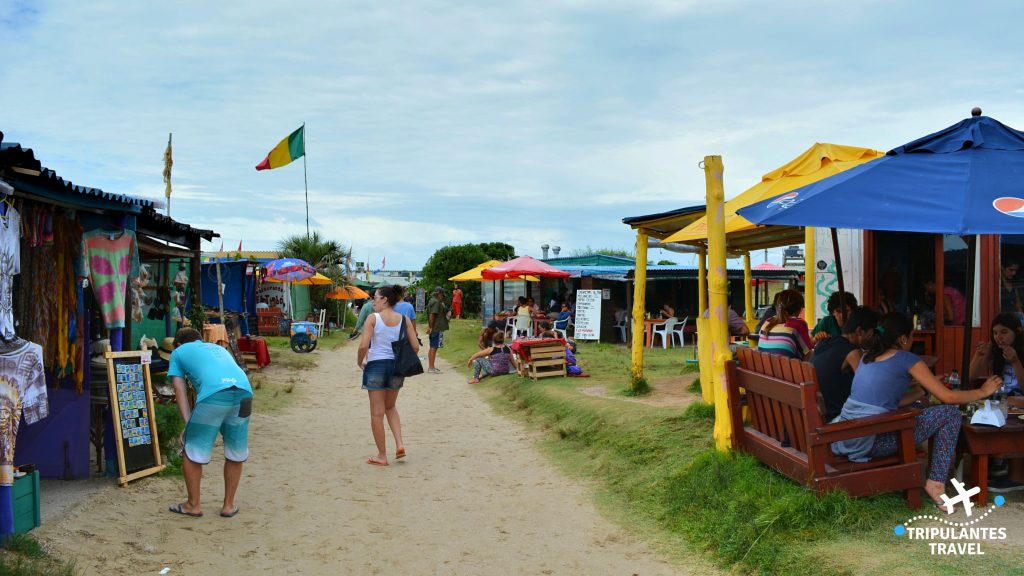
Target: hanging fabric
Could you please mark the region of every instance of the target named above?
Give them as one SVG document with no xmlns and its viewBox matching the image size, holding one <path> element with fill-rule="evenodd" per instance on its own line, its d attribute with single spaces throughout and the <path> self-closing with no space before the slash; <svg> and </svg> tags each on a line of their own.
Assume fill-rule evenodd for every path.
<svg viewBox="0 0 1024 576">
<path fill-rule="evenodd" d="M 48 416 L 48 401 L 42 350 L 40 345 L 17 338 L 0 343 L 0 486 L 9 486 L 13 484 L 13 467 L 16 437 L 21 418 L 24 416 L 26 423 L 31 425 Z"/>
</svg>

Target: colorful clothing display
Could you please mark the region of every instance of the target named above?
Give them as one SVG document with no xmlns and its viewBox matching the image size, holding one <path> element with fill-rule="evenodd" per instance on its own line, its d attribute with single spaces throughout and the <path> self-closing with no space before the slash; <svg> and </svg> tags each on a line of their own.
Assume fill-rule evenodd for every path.
<svg viewBox="0 0 1024 576">
<path fill-rule="evenodd" d="M 5 214 L 0 217 L 0 336 L 6 339 L 12 338 L 15 334 L 13 312 L 13 277 L 20 273 L 20 214 L 12 207 L 8 207 Z"/>
<path fill-rule="evenodd" d="M 31 425 L 48 415 L 48 402 L 42 348 L 38 345 L 21 339 L 5 345 L 6 350 L 0 350 L 0 485 L 9 486 L 13 484 L 13 467 L 16 437 L 20 421 L 23 414 L 27 424 Z"/>
<path fill-rule="evenodd" d="M 136 235 L 130 230 L 110 231 L 100 229 L 86 232 L 82 238 L 82 271 L 89 279 L 106 328 L 115 329 L 125 327 L 125 305 L 128 280 L 139 276 L 140 267 Z"/>
</svg>

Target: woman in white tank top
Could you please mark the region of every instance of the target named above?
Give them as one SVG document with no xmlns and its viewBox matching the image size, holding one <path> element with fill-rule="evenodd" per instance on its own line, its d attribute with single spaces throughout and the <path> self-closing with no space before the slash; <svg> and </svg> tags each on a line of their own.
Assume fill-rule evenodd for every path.
<svg viewBox="0 0 1024 576">
<path fill-rule="evenodd" d="M 398 394 L 405 378 L 394 374 L 394 355 L 391 343 L 399 339 L 401 325 L 405 321 L 407 338 L 414 351 L 418 354 L 419 346 L 412 321 L 392 309 L 398 299 L 402 289 L 396 285 L 377 289 L 373 297 L 373 306 L 375 313 L 367 318 L 357 354 L 357 364 L 363 371 L 362 388 L 368 391 L 371 414 L 371 429 L 377 449 L 377 454 L 368 458 L 367 464 L 387 466 L 386 441 L 383 421 L 386 416 L 396 443 L 395 459 L 405 458 L 406 453 L 401 434 L 401 422 L 396 407 Z"/>
</svg>

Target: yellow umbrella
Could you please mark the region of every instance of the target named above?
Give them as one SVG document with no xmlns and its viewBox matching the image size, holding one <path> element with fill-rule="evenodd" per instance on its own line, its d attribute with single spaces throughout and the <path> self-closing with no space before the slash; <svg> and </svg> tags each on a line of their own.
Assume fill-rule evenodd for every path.
<svg viewBox="0 0 1024 576">
<path fill-rule="evenodd" d="M 361 289 L 353 285 L 348 285 L 350 286 L 337 287 L 327 294 L 325 298 L 334 299 L 365 299 L 371 297 L 368 293 Z"/>
<path fill-rule="evenodd" d="M 449 278 L 450 281 L 459 282 L 477 282 L 490 281 L 482 278 L 482 271 L 497 265 L 502 264 L 502 262 L 497 260 L 490 260 L 472 269 Z M 524 276 L 519 279 L 536 282 L 540 279 L 533 276 Z"/>
<path fill-rule="evenodd" d="M 724 204 L 725 231 L 727 236 L 737 232 L 752 230 L 759 227 L 736 214 L 737 210 L 751 204 L 777 196 L 885 155 L 884 152 L 866 148 L 824 143 L 817 143 L 786 165 L 764 175 L 760 182 Z M 708 239 L 707 220 L 706 215 L 662 241 L 665 242 L 694 243 Z"/>
<path fill-rule="evenodd" d="M 331 279 L 320 273 L 319 273 L 305 280 L 289 282 L 292 284 L 299 285 L 327 285 L 333 283 Z M 285 282 L 283 281 L 268 277 L 266 280 L 269 282 Z"/>
</svg>

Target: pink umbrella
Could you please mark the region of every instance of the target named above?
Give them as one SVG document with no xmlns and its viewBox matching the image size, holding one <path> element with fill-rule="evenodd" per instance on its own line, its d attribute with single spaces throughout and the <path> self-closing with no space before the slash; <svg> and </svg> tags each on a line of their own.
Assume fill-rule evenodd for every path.
<svg viewBox="0 0 1024 576">
<path fill-rule="evenodd" d="M 491 280 L 519 279 L 523 276 L 548 277 L 555 278 L 566 278 L 570 276 L 569 272 L 554 267 L 528 256 L 522 256 L 509 261 L 483 270 L 481 274 L 484 279 Z"/>
</svg>

